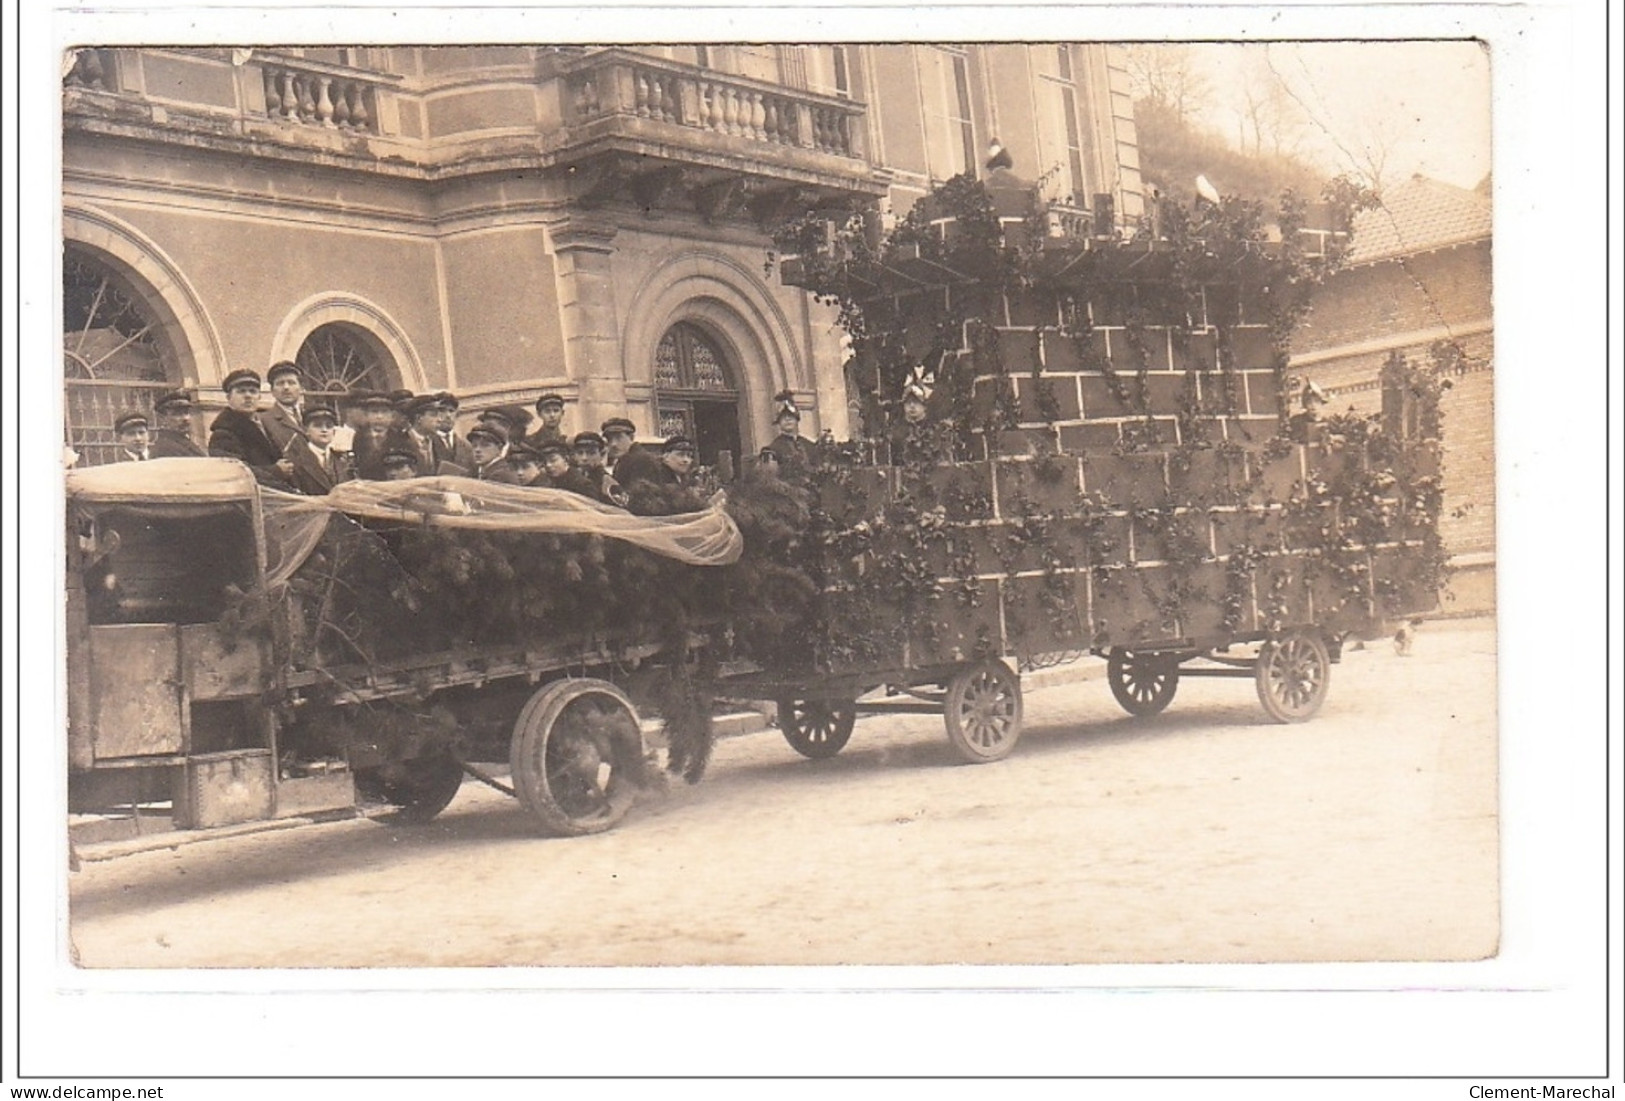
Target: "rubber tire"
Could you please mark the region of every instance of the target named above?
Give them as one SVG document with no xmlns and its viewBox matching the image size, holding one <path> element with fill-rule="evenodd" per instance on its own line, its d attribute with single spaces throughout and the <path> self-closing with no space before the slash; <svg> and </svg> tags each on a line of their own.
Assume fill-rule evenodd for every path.
<svg viewBox="0 0 1625 1101">
<path fill-rule="evenodd" d="M 411 825 L 425 824 L 435 818 L 453 800 L 460 789 L 464 773 L 461 762 L 452 754 L 443 752 L 414 758 L 400 763 L 406 775 L 387 779 L 380 770 L 367 770 L 356 774 L 356 785 L 363 795 L 384 800 L 398 808 L 388 820 Z"/>
<path fill-rule="evenodd" d="M 944 720 L 949 742 L 964 761 L 979 764 L 1001 760 L 1013 750 L 1021 732 L 1023 703 L 1019 677 L 1002 661 L 989 660 L 962 667 L 948 684 L 944 710 Z"/>
<path fill-rule="evenodd" d="M 1141 654 L 1121 648 L 1113 648 L 1108 655 L 1108 683 L 1117 702 L 1131 715 L 1138 717 L 1149 717 L 1161 712 L 1171 703 L 1177 691 L 1179 680 L 1178 662 L 1172 656 L 1157 653 Z M 1147 674 L 1150 678 L 1151 693 L 1143 696 L 1135 690 L 1145 683 L 1138 681 L 1131 685 L 1128 679 L 1132 676 Z M 1153 665 L 1166 666 L 1155 670 L 1144 668 Z"/>
<path fill-rule="evenodd" d="M 1277 723 L 1305 723 L 1320 710 L 1329 689 L 1330 661 L 1328 650 L 1317 631 L 1294 629 L 1283 633 L 1279 638 L 1266 641 L 1261 648 L 1255 668 L 1255 683 L 1260 701 L 1267 714 Z"/>
<path fill-rule="evenodd" d="M 635 707 L 620 689 L 608 682 L 592 678 L 561 678 L 542 687 L 530 698 L 516 721 L 510 745 L 510 764 L 517 797 L 547 833 L 557 836 L 580 836 L 603 832 L 619 824 L 635 801 L 638 787 L 627 776 L 641 774 L 642 738 Z M 602 758 L 603 745 L 578 734 L 573 726 L 586 709 L 603 713 L 620 711 L 638 732 L 636 750 L 640 759 L 636 764 L 616 755 L 633 752 L 631 748 L 611 743 L 611 758 Z M 582 743 L 590 741 L 600 763 L 590 781 L 579 774 L 571 776 L 566 759 L 573 747 L 586 748 Z M 600 779 L 603 764 L 611 768 L 606 783 Z"/>
<path fill-rule="evenodd" d="M 854 729 L 856 714 L 853 702 L 832 703 L 820 700 L 780 700 L 777 705 L 779 726 L 786 741 L 796 752 L 810 759 L 827 759 L 836 755 L 847 744 Z"/>
</svg>

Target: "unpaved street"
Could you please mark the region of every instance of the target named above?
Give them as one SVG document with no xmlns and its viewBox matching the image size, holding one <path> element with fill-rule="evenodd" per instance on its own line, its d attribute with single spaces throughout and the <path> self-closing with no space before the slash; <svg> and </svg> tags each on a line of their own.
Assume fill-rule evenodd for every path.
<svg viewBox="0 0 1625 1101">
<path fill-rule="evenodd" d="M 1429 624 L 1408 659 L 1384 643 L 1344 655 L 1322 715 L 1302 727 L 1267 723 L 1249 681 L 1186 679 L 1168 712 L 1147 721 L 1126 718 L 1100 678 L 1027 694 L 1027 730 L 1011 758 L 988 766 L 958 765 L 936 719 L 920 716 L 865 718 L 838 758 L 804 761 L 773 731 L 722 741 L 705 781 L 643 806 L 611 834 L 570 840 L 536 838 L 518 804 L 471 781 L 436 822 L 414 829 L 355 819 L 86 863 L 71 876 L 72 939 L 88 967 L 1032 963 L 1186 961 L 1467 959 L 1495 953 L 1498 935 L 1494 631 L 1490 620 Z"/>
</svg>

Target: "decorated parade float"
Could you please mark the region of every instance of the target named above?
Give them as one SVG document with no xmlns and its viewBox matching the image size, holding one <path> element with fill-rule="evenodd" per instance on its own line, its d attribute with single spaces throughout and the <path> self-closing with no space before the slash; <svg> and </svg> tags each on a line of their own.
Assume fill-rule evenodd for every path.
<svg viewBox="0 0 1625 1101">
<path fill-rule="evenodd" d="M 959 756 L 980 763 L 1008 755 L 1021 732 L 1021 671 L 1088 655 L 1104 656 L 1110 690 L 1133 715 L 1158 713 L 1187 675 L 1248 677 L 1272 719 L 1301 722 L 1319 710 L 1343 642 L 1434 606 L 1441 583 L 1438 377 L 1422 365 L 1390 364 L 1402 402 L 1376 418 L 1297 412 L 1285 351 L 1317 280 L 1339 263 L 1358 193 L 1335 187 L 1314 211 L 1288 196 L 1272 223 L 1257 204 L 1237 201 L 1156 210 L 1136 234 L 1040 203 L 1033 187 L 997 171 L 987 184 L 956 177 L 885 232 L 877 215 L 814 212 L 784 227 L 770 264 L 837 310 L 853 344 L 848 380 L 863 404 L 863 434 L 852 442 L 819 441 L 807 467 L 780 478 L 752 469 L 714 494 L 682 490 L 643 517 L 565 493 L 456 478 L 344 483 L 323 499 L 267 491 L 231 459 L 171 459 L 70 472 L 67 483 L 70 803 L 79 810 L 166 805 L 176 825 L 194 827 L 351 808 L 360 796 L 392 805 L 406 821 L 433 818 L 468 774 L 517 796 L 544 831 L 568 835 L 610 829 L 661 776 L 638 710 L 662 717 L 667 771 L 697 781 L 708 762 L 715 699 L 773 700 L 785 739 L 808 758 L 838 753 L 861 712 L 939 712 Z"/>
</svg>

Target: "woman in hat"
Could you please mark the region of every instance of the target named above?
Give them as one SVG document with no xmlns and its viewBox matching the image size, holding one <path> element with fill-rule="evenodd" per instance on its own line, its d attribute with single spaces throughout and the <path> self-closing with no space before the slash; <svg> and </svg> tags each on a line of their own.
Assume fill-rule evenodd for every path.
<svg viewBox="0 0 1625 1101">
<path fill-rule="evenodd" d="M 154 414 L 157 425 L 149 450 L 150 458 L 189 457 L 203 457 L 208 454 L 192 437 L 193 402 L 189 392 L 183 389 L 167 391 L 157 399 L 154 405 Z"/>
<path fill-rule="evenodd" d="M 930 382 L 917 370 L 905 385 L 901 396 L 902 420 L 893 430 L 890 437 L 890 455 L 892 466 L 903 466 L 951 461 L 951 448 L 946 438 L 943 426 L 929 420 L 929 402 L 932 392 Z"/>
<path fill-rule="evenodd" d="M 775 422 L 779 434 L 766 446 L 778 456 L 780 476 L 785 480 L 798 484 L 806 483 L 814 462 L 815 450 L 813 443 L 799 435 L 800 413 L 791 391 L 785 390 L 775 396 L 776 409 Z"/>
</svg>

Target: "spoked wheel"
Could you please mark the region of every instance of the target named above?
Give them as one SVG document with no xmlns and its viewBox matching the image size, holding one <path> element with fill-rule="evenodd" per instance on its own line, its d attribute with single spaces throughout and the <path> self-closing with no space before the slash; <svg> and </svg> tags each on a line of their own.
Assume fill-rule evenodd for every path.
<svg viewBox="0 0 1625 1101">
<path fill-rule="evenodd" d="M 1265 642 L 1261 648 L 1255 670 L 1255 680 L 1260 701 L 1267 713 L 1277 722 L 1294 723 L 1307 721 L 1317 713 L 1325 699 L 1329 684 L 1330 661 L 1328 651 L 1317 633 L 1292 629 L 1277 639 Z"/>
<path fill-rule="evenodd" d="M 817 700 L 783 700 L 778 702 L 778 721 L 786 741 L 798 753 L 812 759 L 826 759 L 834 756 L 846 745 L 853 731 L 856 715 L 854 703 Z"/>
<path fill-rule="evenodd" d="M 973 763 L 983 763 L 1002 759 L 1012 751 L 1021 732 L 1022 698 L 1019 678 L 1004 662 L 989 660 L 965 667 L 951 680 L 946 695 L 944 717 L 949 741 L 964 760 Z"/>
<path fill-rule="evenodd" d="M 421 824 L 430 821 L 450 803 L 460 788 L 463 776 L 463 765 L 452 753 L 442 752 L 417 757 L 358 772 L 355 777 L 357 788 L 363 796 L 384 801 L 398 807 L 391 819 L 406 824 Z"/>
<path fill-rule="evenodd" d="M 515 724 L 509 757 L 516 791 L 523 804 L 548 832 L 558 836 L 577 836 L 609 830 L 627 814 L 645 780 L 641 729 L 632 703 L 614 684 L 591 678 L 568 678 L 549 683 L 530 698 Z"/>
<path fill-rule="evenodd" d="M 1175 696 L 1179 681 L 1178 660 L 1173 654 L 1145 653 L 1113 647 L 1108 656 L 1108 680 L 1112 693 L 1121 706 L 1132 715 L 1142 717 L 1154 715 L 1165 709 Z"/>
</svg>

